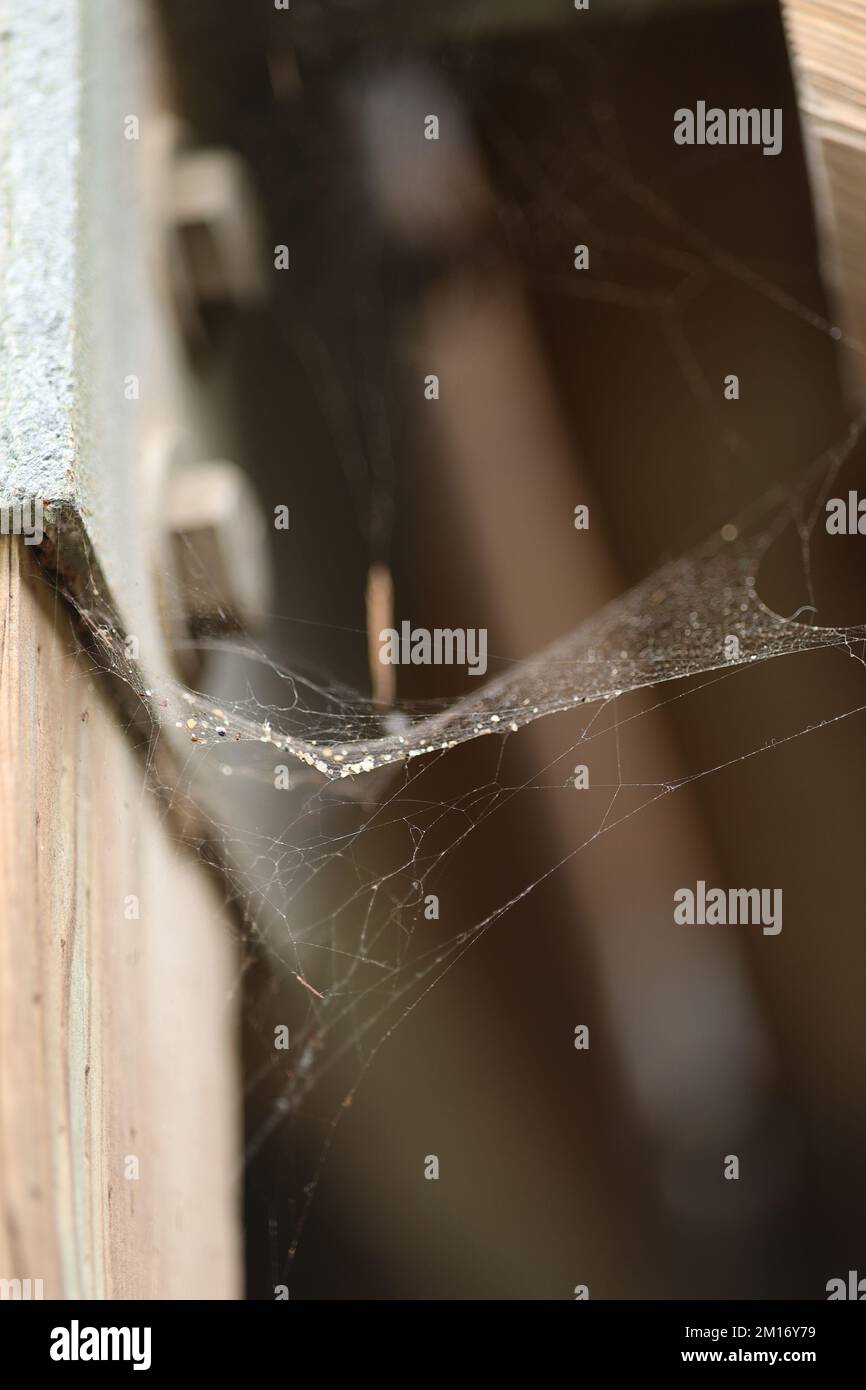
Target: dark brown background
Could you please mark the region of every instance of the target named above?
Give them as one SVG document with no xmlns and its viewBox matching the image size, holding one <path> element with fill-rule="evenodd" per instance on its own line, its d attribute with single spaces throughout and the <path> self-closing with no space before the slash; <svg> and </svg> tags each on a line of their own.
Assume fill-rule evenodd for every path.
<svg viewBox="0 0 866 1390">
<path fill-rule="evenodd" d="M 680 280 L 639 244 L 695 252 L 688 235 L 667 231 L 592 159 L 601 147 L 701 235 L 803 304 L 822 311 L 815 229 L 780 18 L 775 4 L 651 10 L 643 19 L 567 12 L 561 24 L 496 25 L 466 38 L 465 6 L 293 4 L 287 16 L 266 3 L 210 3 L 161 4 L 181 109 L 202 142 L 234 145 L 247 158 L 266 211 L 269 242 L 291 245 L 292 272 L 276 279 L 270 311 L 225 327 L 200 371 L 230 370 L 250 470 L 266 507 L 292 506 L 290 545 L 275 537 L 276 614 L 264 645 L 291 669 L 318 671 L 365 691 L 364 587 L 371 558 L 391 563 L 399 622 L 488 627 L 491 654 L 524 657 L 587 615 L 587 590 L 556 569 L 556 548 L 530 511 L 508 509 L 509 475 L 489 491 L 487 527 L 500 538 L 501 560 L 532 595 L 535 617 L 521 651 L 479 582 L 471 516 L 460 512 L 417 386 L 421 309 L 455 275 L 468 297 L 502 273 L 522 280 L 541 358 L 610 558 L 626 586 L 715 529 L 774 481 L 790 479 L 845 431 L 846 418 L 833 340 L 703 255 L 711 283 L 673 319 L 709 397 L 687 377 L 657 314 L 559 293 L 546 281 L 582 239 L 581 208 L 593 210 L 593 275 L 642 289 Z M 569 1298 L 579 1282 L 595 1297 L 823 1297 L 827 1279 L 866 1265 L 862 1172 L 866 1155 L 864 952 L 859 867 L 864 826 L 862 716 L 833 724 L 743 762 L 740 755 L 861 703 L 864 669 L 839 650 L 774 661 L 674 702 L 663 716 L 680 771 L 728 765 L 687 792 L 724 885 L 783 885 L 785 928 L 776 940 L 749 928 L 728 928 L 770 1043 L 771 1064 L 747 1126 L 726 1144 L 682 1151 L 670 1116 L 648 1122 L 635 1104 L 573 879 L 555 874 L 504 916 L 451 971 L 376 1058 L 337 1131 L 295 1263 L 286 1274 L 285 1249 L 340 1094 L 313 1095 L 302 1122 L 281 1122 L 247 1167 L 248 1295 L 268 1298 L 285 1281 L 293 1298 Z M 403 244 L 381 224 L 359 161 L 353 91 L 412 59 L 457 95 L 494 194 L 494 212 L 460 245 Z M 591 824 L 567 791 L 519 794 L 430 876 L 444 920 L 415 927 L 450 939 L 551 866 L 550 817 L 578 844 Z M 584 854 L 609 856 L 600 879 L 627 885 L 634 910 L 668 914 L 671 891 L 696 875 L 668 813 L 674 798 L 637 816 Z M 672 141 L 672 112 L 695 103 L 784 108 L 784 151 L 678 148 Z M 412 784 L 411 796 L 452 805 L 471 788 L 538 776 L 538 753 L 520 737 L 503 746 L 491 739 L 458 749 Z M 865 602 L 860 539 L 815 551 L 821 622 L 861 621 Z M 245 1047 L 251 1077 L 267 1053 L 274 1022 L 302 1020 L 308 1002 L 260 968 L 251 975 Z M 761 591 L 783 613 L 807 600 L 795 547 L 778 546 Z M 400 672 L 400 698 L 426 700 L 466 688 L 456 673 L 433 668 Z M 349 487 L 321 382 L 346 407 L 361 480 Z M 667 851 L 663 893 L 634 874 L 647 817 Z M 540 780 L 562 786 L 580 726 L 561 716 L 554 735 L 564 760 Z M 280 1091 L 257 1085 L 248 1096 L 248 1133 L 257 1136 Z M 371 862 L 400 862 L 407 852 L 400 831 L 365 850 Z M 319 378 L 302 365 L 313 336 L 327 344 L 332 361 Z M 293 93 L 276 95 L 268 63 L 298 72 Z M 640 781 L 642 751 L 637 720 L 625 778 Z M 722 1182 L 722 1156 L 734 1150 L 742 1158 L 739 1184 Z M 741 401 L 725 404 L 720 383 L 729 370 L 740 375 Z M 611 737 L 594 746 L 594 770 L 613 766 Z M 591 1053 L 574 1053 L 575 1023 L 591 1025 Z M 425 1153 L 443 1162 L 438 1185 L 422 1180 Z M 708 1079 L 702 1101 L 711 1133 L 715 1084 Z M 440 830 L 443 848 L 458 834 L 456 813 Z M 843 481 L 854 487 L 863 470 L 855 455 Z"/>
</svg>

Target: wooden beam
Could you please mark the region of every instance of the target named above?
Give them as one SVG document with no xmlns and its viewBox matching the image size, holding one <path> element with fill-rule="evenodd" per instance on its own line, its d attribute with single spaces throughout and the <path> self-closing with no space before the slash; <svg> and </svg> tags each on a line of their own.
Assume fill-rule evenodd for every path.
<svg viewBox="0 0 866 1390">
<path fill-rule="evenodd" d="M 235 963 L 229 928 L 213 881 L 168 836 L 135 755 L 76 650 L 66 613 L 19 538 L 1 536 L 0 543 L 0 974 L 0 1280 L 41 1280 L 44 1298 L 235 1298 L 240 1290 L 238 1215 L 239 1090 L 236 1065 Z"/>
</svg>

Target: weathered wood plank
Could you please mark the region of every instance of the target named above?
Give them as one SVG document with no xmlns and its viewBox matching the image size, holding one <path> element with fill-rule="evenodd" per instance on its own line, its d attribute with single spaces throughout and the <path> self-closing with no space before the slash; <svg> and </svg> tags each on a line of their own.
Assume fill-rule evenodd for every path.
<svg viewBox="0 0 866 1390">
<path fill-rule="evenodd" d="M 229 1298 L 239 1296 L 240 1268 L 236 1193 L 239 1114 L 235 1051 L 234 961 L 229 932 L 214 884 L 170 838 L 153 799 L 143 788 L 143 770 L 87 670 L 76 660 L 67 617 L 19 540 L 0 536 L 0 1253 L 0 1279 L 42 1279 L 45 1298 Z"/>
</svg>

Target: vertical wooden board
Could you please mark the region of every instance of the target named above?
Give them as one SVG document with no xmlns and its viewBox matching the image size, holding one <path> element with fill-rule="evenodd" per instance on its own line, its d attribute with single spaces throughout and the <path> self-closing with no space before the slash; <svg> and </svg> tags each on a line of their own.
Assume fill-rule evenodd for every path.
<svg viewBox="0 0 866 1390">
<path fill-rule="evenodd" d="M 866 162 L 866 7 L 854 0 L 782 0 L 782 10 L 796 84 L 820 240 L 822 268 L 837 320 L 846 333 L 841 359 L 847 387 L 853 403 L 860 409 L 866 401 L 866 256 L 864 250 L 866 227 L 862 193 Z"/>
<path fill-rule="evenodd" d="M 239 1094 L 236 1059 L 235 964 L 230 931 L 215 884 L 174 840 L 119 722 L 75 653 L 66 612 L 40 576 L 21 542 L 4 536 L 0 540 L 0 1239 L 0 1279 L 42 1279 L 45 1298 L 234 1298 L 241 1292 L 238 1217 Z M 127 918 L 132 894 L 139 899 L 139 918 Z"/>
</svg>

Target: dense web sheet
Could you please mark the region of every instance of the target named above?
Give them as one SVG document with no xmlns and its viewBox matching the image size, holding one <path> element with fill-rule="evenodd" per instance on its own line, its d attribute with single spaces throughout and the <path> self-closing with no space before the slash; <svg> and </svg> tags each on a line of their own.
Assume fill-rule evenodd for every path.
<svg viewBox="0 0 866 1390">
<path fill-rule="evenodd" d="M 778 491 L 687 555 L 668 564 L 562 639 L 483 685 L 478 694 L 459 699 L 434 712 L 415 717 L 408 712 L 389 719 L 400 731 L 382 733 L 383 717 L 371 702 L 338 690 L 327 691 L 288 671 L 277 671 L 290 687 L 291 702 L 259 719 L 242 704 L 226 710 L 213 699 L 172 682 L 147 693 L 157 701 L 161 722 L 172 722 L 198 748 L 253 739 L 293 757 L 328 779 L 345 779 L 451 747 L 482 735 L 516 730 L 540 717 L 685 677 L 856 640 L 866 629 L 823 627 L 772 612 L 758 595 L 758 575 L 762 558 L 785 527 L 796 524 L 806 545 L 819 512 L 804 519 L 803 510 L 819 479 L 827 487 L 862 432 L 863 419 L 856 420 L 845 438 L 784 500 Z M 86 613 L 107 664 L 129 679 L 122 634 Z"/>
</svg>

